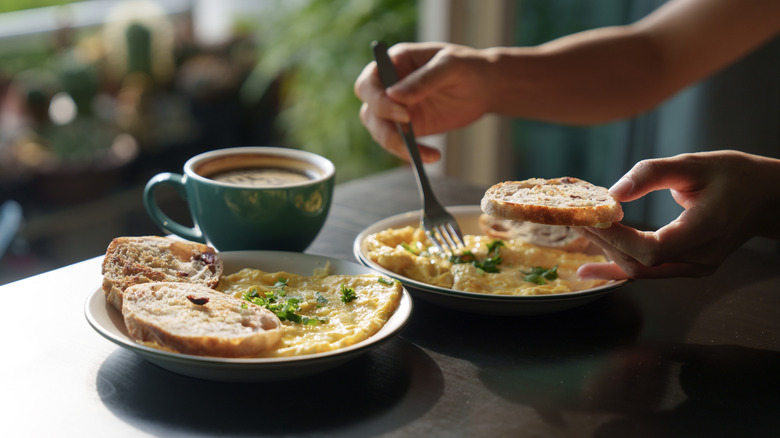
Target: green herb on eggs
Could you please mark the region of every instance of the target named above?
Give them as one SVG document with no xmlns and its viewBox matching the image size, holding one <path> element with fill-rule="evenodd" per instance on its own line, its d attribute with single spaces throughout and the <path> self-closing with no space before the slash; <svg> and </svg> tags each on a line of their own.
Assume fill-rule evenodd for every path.
<svg viewBox="0 0 780 438">
<path fill-rule="evenodd" d="M 489 273 L 499 273 L 500 271 L 498 265 L 502 263 L 502 260 L 500 256 L 500 247 L 506 246 L 502 240 L 494 240 L 487 245 L 488 252 L 486 258 L 480 261 L 471 251 L 465 251 L 459 255 L 454 255 L 449 258 L 450 262 L 455 264 L 470 263 L 474 265 L 478 270 Z"/>
<path fill-rule="evenodd" d="M 546 284 L 547 280 L 551 281 L 557 279 L 558 275 L 557 271 L 558 265 L 556 265 L 550 269 L 546 269 L 542 267 L 533 267 L 530 272 L 521 271 L 524 275 L 524 281 L 534 283 L 540 285 Z"/>
<path fill-rule="evenodd" d="M 401 246 L 407 251 L 415 255 L 419 255 L 419 251 L 414 248 L 407 243 L 405 242 L 401 242 Z"/>
<path fill-rule="evenodd" d="M 384 277 L 380 277 L 376 280 L 380 283 L 386 285 L 393 285 L 394 283 L 394 281 L 386 278 Z"/>
<path fill-rule="evenodd" d="M 243 294 L 243 299 L 265 308 L 271 311 L 282 321 L 288 320 L 295 323 L 299 323 L 307 325 L 316 325 L 319 323 L 327 323 L 327 318 L 320 317 L 310 318 L 299 314 L 300 308 L 301 298 L 295 297 L 287 297 L 286 290 L 288 279 L 280 276 L 270 291 L 261 292 L 257 288 L 253 288 Z M 319 295 L 317 301 L 320 302 Z"/>
<path fill-rule="evenodd" d="M 348 303 L 356 299 L 357 299 L 357 295 L 352 287 L 348 287 L 342 284 L 341 287 L 341 298 L 342 302 L 347 303 Z"/>
</svg>

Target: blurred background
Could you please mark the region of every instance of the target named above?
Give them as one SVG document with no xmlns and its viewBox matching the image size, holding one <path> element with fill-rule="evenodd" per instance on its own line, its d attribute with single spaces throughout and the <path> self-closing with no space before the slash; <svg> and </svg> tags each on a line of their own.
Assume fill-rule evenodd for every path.
<svg viewBox="0 0 780 438">
<path fill-rule="evenodd" d="M 390 43 L 416 39 L 417 4 L 399 0 L 360 1 L 156 0 L 100 1 L 4 0 L 0 8 L 0 213 L 0 284 L 102 254 L 114 236 L 161 233 L 148 219 L 140 199 L 144 184 L 152 175 L 166 171 L 180 172 L 187 158 L 204 151 L 233 146 L 270 145 L 304 148 L 324 155 L 337 163 L 340 182 L 399 165 L 372 142 L 357 118 L 359 103 L 351 88 L 362 67 L 371 60 L 370 41 L 381 37 Z M 162 206 L 176 220 L 192 224 L 183 202 L 173 191 L 160 194 Z"/>
<path fill-rule="evenodd" d="M 370 42 L 379 38 L 390 44 L 402 41 L 449 41 L 479 47 L 538 44 L 583 29 L 634 22 L 657 7 L 663 0 L 556 0 L 417 0 L 96 0 L 75 2 L 58 0 L 4 0 L 0 5 L 0 284 L 103 254 L 113 236 L 161 233 L 147 217 L 140 199 L 144 184 L 154 174 L 165 171 L 180 172 L 185 159 L 203 151 L 233 146 L 268 145 L 302 148 L 329 157 L 337 166 L 338 183 L 403 165 L 374 144 L 358 119 L 360 103 L 351 90 L 356 77 L 371 59 Z M 656 109 L 636 118 L 593 127 L 573 127 L 488 116 L 468 128 L 426 139 L 442 148 L 445 157 L 428 171 L 487 186 L 502 180 L 571 175 L 608 187 L 639 159 L 699 150 L 734 148 L 780 157 L 780 84 L 780 42 L 775 41 L 708 81 L 690 87 Z M 627 219 L 651 225 L 664 224 L 680 212 L 668 194 L 657 194 L 627 207 Z M 162 192 L 160 202 L 171 217 L 184 223 L 192 223 L 177 194 Z"/>
</svg>

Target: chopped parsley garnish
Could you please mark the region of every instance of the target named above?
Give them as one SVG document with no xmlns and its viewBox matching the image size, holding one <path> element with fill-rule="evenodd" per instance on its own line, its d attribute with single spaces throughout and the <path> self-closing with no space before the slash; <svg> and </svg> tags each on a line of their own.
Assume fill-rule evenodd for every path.
<svg viewBox="0 0 780 438">
<path fill-rule="evenodd" d="M 412 246 L 405 242 L 401 242 L 401 246 L 407 251 L 415 255 L 419 255 L 419 251 L 412 247 Z"/>
<path fill-rule="evenodd" d="M 276 288 L 282 288 L 286 287 L 289 280 L 287 278 L 283 277 L 278 277 L 276 282 L 273 287 Z"/>
<path fill-rule="evenodd" d="M 271 290 L 262 292 L 255 288 L 251 288 L 249 292 L 244 292 L 243 299 L 265 308 L 273 312 L 282 321 L 286 320 L 307 325 L 316 325 L 319 323 L 326 323 L 328 319 L 323 317 L 310 318 L 299 314 L 300 308 L 301 298 L 293 297 L 287 297 L 285 289 L 289 280 L 283 277 L 279 277 Z M 318 295 L 318 302 L 320 301 Z"/>
<path fill-rule="evenodd" d="M 386 285 L 392 285 L 394 284 L 393 280 L 388 279 L 384 277 L 380 277 L 376 280 L 380 283 Z"/>
<path fill-rule="evenodd" d="M 547 280 L 551 281 L 557 279 L 558 275 L 557 271 L 558 265 L 556 265 L 550 269 L 546 269 L 542 267 L 533 267 L 530 272 L 521 271 L 525 274 L 524 281 L 534 283 L 540 285 L 546 284 Z"/>
<path fill-rule="evenodd" d="M 347 303 L 348 303 L 356 299 L 357 299 L 357 295 L 352 287 L 348 287 L 342 284 L 341 287 L 341 298 L 342 302 Z"/>
<path fill-rule="evenodd" d="M 489 273 L 499 273 L 500 271 L 498 265 L 502 263 L 502 260 L 499 254 L 500 252 L 500 247 L 506 246 L 502 240 L 494 240 L 487 245 L 488 252 L 486 258 L 480 261 L 471 251 L 465 251 L 459 255 L 454 255 L 449 258 L 450 262 L 455 264 L 470 263 L 474 265 L 478 270 Z"/>
<path fill-rule="evenodd" d="M 329 303 L 329 300 L 319 292 L 316 292 L 316 295 L 317 307 L 321 307 Z"/>
<path fill-rule="evenodd" d="M 499 251 L 500 247 L 505 247 L 505 243 L 503 241 L 499 240 L 494 240 L 487 245 L 488 255 L 493 254 L 491 253 L 495 252 L 497 256 Z"/>
</svg>

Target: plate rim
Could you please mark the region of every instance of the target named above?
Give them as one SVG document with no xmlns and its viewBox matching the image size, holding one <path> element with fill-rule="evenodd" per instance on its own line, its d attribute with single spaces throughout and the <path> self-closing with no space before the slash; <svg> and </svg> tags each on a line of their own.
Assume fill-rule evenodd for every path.
<svg viewBox="0 0 780 438">
<path fill-rule="evenodd" d="M 104 327 L 92 310 L 92 306 L 105 306 L 107 312 L 112 310 L 119 312 L 106 301 L 102 286 L 98 286 L 88 294 L 84 304 L 85 317 L 90 326 L 100 335 L 119 346 L 142 355 L 148 355 L 160 360 L 208 366 L 222 365 L 253 366 L 259 371 L 266 367 L 274 368 L 280 365 L 291 366 L 305 366 L 327 361 L 344 359 L 374 348 L 391 339 L 403 330 L 408 323 L 413 310 L 413 301 L 407 289 L 402 285 L 402 294 L 397 308 L 382 328 L 375 334 L 355 344 L 332 351 L 294 356 L 262 358 L 234 358 L 185 354 L 160 350 L 137 343 L 131 338 L 125 335 L 120 336 Z M 303 258 L 336 264 L 345 264 L 376 275 L 384 275 L 366 266 L 338 258 L 310 254 L 282 251 L 227 251 L 220 254 L 225 258 L 238 257 L 266 257 L 283 256 L 295 259 Z M 120 330 L 115 325 L 114 330 Z M 392 321 L 393 325 L 387 325 Z"/>
<path fill-rule="evenodd" d="M 422 209 L 400 213 L 380 220 L 364 228 L 356 237 L 353 243 L 353 254 L 357 260 L 371 269 L 392 277 L 400 281 L 405 285 L 429 293 L 433 293 L 444 296 L 471 300 L 507 303 L 532 303 L 577 300 L 602 294 L 623 286 L 629 283 L 630 279 L 616 280 L 609 280 L 606 284 L 585 290 L 543 295 L 494 295 L 455 290 L 428 284 L 397 274 L 382 267 L 369 259 L 363 252 L 363 240 L 376 229 L 382 227 L 387 228 L 386 224 L 393 224 L 403 220 L 407 220 L 417 217 L 422 217 Z M 446 206 L 445 209 L 455 216 L 463 215 L 482 214 L 480 205 L 457 205 L 455 206 Z"/>
</svg>

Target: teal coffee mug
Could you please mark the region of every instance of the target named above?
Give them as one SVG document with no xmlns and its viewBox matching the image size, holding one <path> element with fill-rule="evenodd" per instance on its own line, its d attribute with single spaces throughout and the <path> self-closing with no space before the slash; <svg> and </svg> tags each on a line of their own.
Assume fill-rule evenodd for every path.
<svg viewBox="0 0 780 438">
<path fill-rule="evenodd" d="M 210 151 L 191 158 L 184 165 L 184 174 L 162 173 L 150 179 L 144 190 L 144 205 L 150 217 L 162 230 L 188 240 L 206 243 L 221 251 L 242 250 L 270 250 L 303 251 L 318 234 L 326 218 L 331 204 L 335 175 L 335 166 L 330 160 L 316 154 L 296 149 L 269 147 L 240 147 Z M 155 191 L 162 186 L 171 186 L 186 201 L 195 227 L 189 227 L 176 222 L 164 213 L 156 202 Z"/>
</svg>

